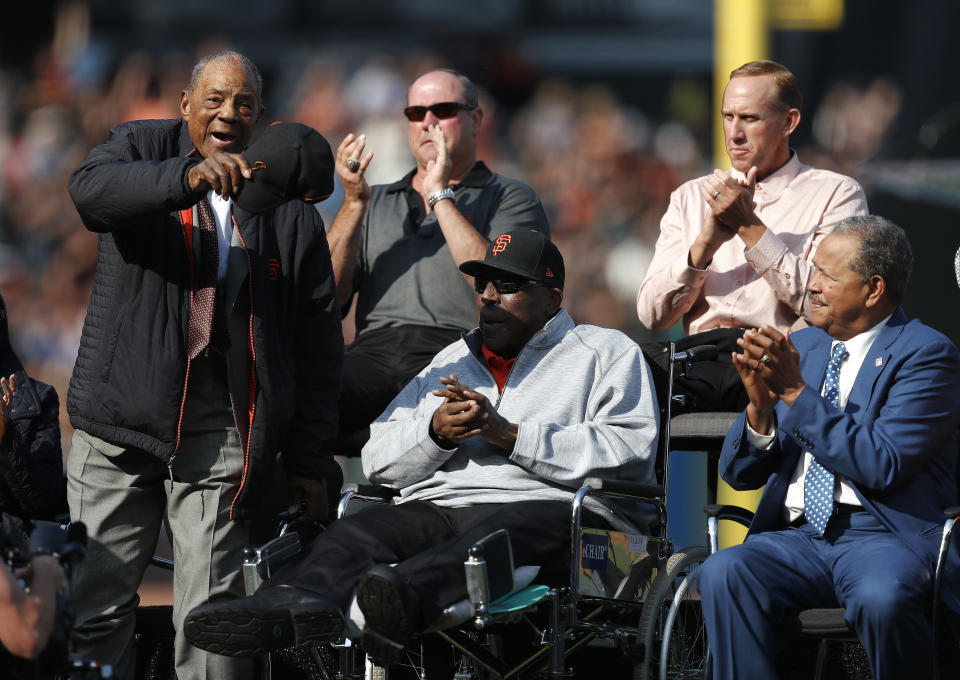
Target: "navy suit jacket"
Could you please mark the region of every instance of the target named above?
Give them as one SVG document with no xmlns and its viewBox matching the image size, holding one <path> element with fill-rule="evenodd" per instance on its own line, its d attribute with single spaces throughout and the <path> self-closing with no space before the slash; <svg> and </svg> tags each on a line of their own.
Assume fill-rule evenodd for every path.
<svg viewBox="0 0 960 680">
<path fill-rule="evenodd" d="M 960 420 L 960 352 L 947 337 L 915 320 L 909 320 L 898 307 L 867 353 L 843 411 L 832 407 L 820 394 L 833 339 L 819 328 L 807 328 L 790 335 L 800 355 L 802 376 L 806 385 L 791 407 L 780 401 L 776 406 L 777 436 L 770 450 L 760 450 L 748 443 L 745 411 L 726 437 L 720 459 L 720 475 L 736 490 L 765 488 L 747 535 L 784 527 L 784 499 L 793 472 L 806 449 L 824 466 L 847 479 L 862 504 L 910 549 L 934 566 L 943 522 L 943 507 L 958 503 L 958 424 Z M 960 552 L 955 540 L 945 579 L 945 601 L 960 611 Z"/>
</svg>

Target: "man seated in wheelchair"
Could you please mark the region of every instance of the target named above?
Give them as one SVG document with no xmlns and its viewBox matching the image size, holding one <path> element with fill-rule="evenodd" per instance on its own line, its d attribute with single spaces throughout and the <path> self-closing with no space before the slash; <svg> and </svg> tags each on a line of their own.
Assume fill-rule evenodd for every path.
<svg viewBox="0 0 960 680">
<path fill-rule="evenodd" d="M 305 559 L 282 568 L 253 595 L 230 603 L 205 605 L 192 610 L 185 623 L 186 636 L 195 646 L 224 655 L 245 655 L 336 638 L 344 633 L 344 617 L 354 597 L 363 615 L 361 645 L 378 663 L 392 663 L 411 639 L 438 618 L 446 606 L 467 597 L 463 563 L 470 545 L 498 529 L 509 530 L 516 564 L 539 565 L 569 550 L 571 497 L 587 476 L 623 478 L 652 484 L 658 425 L 657 405 L 649 370 L 639 347 L 619 331 L 575 324 L 561 304 L 565 265 L 557 248 L 536 231 L 518 230 L 499 236 L 487 249 L 484 259 L 465 262 L 460 270 L 474 278 L 480 326 L 443 350 L 406 386 L 371 427 L 371 438 L 362 451 L 363 470 L 371 481 L 400 491 L 397 505 L 376 507 L 338 520 L 314 541 Z M 587 511 L 614 527 L 625 526 L 615 511 L 591 498 Z"/>
<path fill-rule="evenodd" d="M 865 648 L 874 678 L 930 678 L 934 638 L 927 616 L 945 506 L 957 503 L 958 422 L 960 415 L 960 353 L 948 338 L 904 314 L 899 306 L 912 266 L 912 255 L 904 231 L 879 216 L 847 217 L 823 240 L 814 258 L 815 269 L 808 284 L 815 327 L 784 336 L 768 327 L 747 332 L 733 357 L 751 402 L 727 436 L 720 458 L 720 473 L 735 489 L 765 488 L 744 543 L 713 554 L 699 570 L 699 584 L 717 679 L 775 678 L 776 624 L 785 616 L 803 609 L 845 607 L 845 618 Z M 955 560 L 947 574 L 945 601 L 955 607 L 958 581 Z"/>
</svg>

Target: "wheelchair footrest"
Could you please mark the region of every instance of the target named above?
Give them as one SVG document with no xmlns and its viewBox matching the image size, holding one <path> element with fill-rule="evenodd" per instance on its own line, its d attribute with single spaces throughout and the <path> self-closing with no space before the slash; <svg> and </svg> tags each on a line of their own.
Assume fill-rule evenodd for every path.
<svg viewBox="0 0 960 680">
<path fill-rule="evenodd" d="M 549 587 L 544 585 L 531 585 L 516 592 L 500 599 L 490 604 L 488 610 L 490 614 L 495 615 L 519 611 L 530 607 L 538 603 L 546 597 L 549 591 Z"/>
</svg>

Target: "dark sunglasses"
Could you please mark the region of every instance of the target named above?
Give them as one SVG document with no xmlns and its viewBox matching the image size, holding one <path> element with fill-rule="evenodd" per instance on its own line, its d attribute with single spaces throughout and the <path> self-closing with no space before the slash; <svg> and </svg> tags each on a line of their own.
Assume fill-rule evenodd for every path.
<svg viewBox="0 0 960 680">
<path fill-rule="evenodd" d="M 495 289 L 498 294 L 511 294 L 516 293 L 525 288 L 533 286 L 538 286 L 547 285 L 542 282 L 524 279 L 514 278 L 485 278 L 480 276 L 476 276 L 474 282 L 474 286 L 476 293 L 481 294 L 485 290 L 488 283 L 492 283 Z"/>
<path fill-rule="evenodd" d="M 412 122 L 419 122 L 423 121 L 428 111 L 433 113 L 439 119 L 448 119 L 456 116 L 460 110 L 470 111 L 476 108 L 457 102 L 443 102 L 427 106 L 409 106 L 404 109 L 403 112 L 407 119 Z"/>
</svg>

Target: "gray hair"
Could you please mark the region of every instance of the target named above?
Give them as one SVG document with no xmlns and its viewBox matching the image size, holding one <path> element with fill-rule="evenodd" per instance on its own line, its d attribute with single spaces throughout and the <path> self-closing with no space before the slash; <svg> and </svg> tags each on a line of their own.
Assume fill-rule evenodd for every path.
<svg viewBox="0 0 960 680">
<path fill-rule="evenodd" d="M 238 61 L 253 79 L 256 84 L 256 92 L 258 100 L 262 102 L 262 90 L 263 82 L 262 77 L 257 67 L 252 60 L 237 51 L 231 50 L 225 50 L 204 56 L 194 67 L 192 71 L 190 80 L 187 87 L 187 92 L 192 92 L 198 84 L 203 72 L 209 63 L 221 59 L 230 59 Z"/>
<path fill-rule="evenodd" d="M 887 296 L 895 304 L 899 304 L 904 294 L 913 267 L 913 257 L 911 248 L 904 230 L 889 220 L 877 215 L 849 217 L 838 223 L 832 233 L 853 235 L 860 240 L 860 250 L 849 266 L 866 283 L 871 276 L 878 275 L 885 280 Z"/>
<path fill-rule="evenodd" d="M 433 73 L 446 73 L 452 75 L 457 78 L 461 85 L 463 90 L 464 104 L 472 108 L 478 108 L 479 102 L 477 89 L 474 83 L 465 75 L 453 69 L 445 68 L 434 68 L 419 74 L 411 83 L 411 85 L 424 76 Z"/>
</svg>

